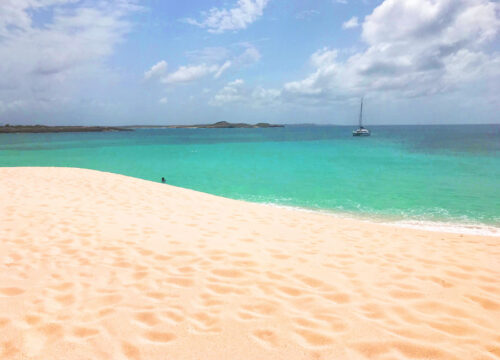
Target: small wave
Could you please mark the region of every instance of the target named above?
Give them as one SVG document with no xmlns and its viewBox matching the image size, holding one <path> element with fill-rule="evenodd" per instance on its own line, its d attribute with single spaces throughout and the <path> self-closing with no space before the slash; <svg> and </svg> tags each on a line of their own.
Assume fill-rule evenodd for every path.
<svg viewBox="0 0 500 360">
<path fill-rule="evenodd" d="M 297 211 L 327 215 L 337 218 L 354 220 L 408 228 L 439 232 L 474 235 L 491 236 L 500 237 L 500 227 L 477 223 L 470 222 L 470 220 L 464 217 L 464 222 L 459 223 L 424 220 L 419 219 L 415 220 L 407 219 L 407 213 L 404 220 L 389 219 L 380 214 L 371 214 L 372 216 L 366 214 L 360 213 L 347 212 L 324 209 L 314 209 L 288 205 L 284 205 L 277 202 L 259 202 L 265 205 Z M 440 211 L 447 211 L 441 208 Z"/>
<path fill-rule="evenodd" d="M 386 224 L 395 225 L 400 227 L 409 228 L 421 229 L 425 230 L 443 232 L 465 234 L 476 235 L 495 236 L 500 237 L 500 228 L 495 227 L 482 224 L 473 224 L 451 223 L 428 221 L 416 221 L 402 220 L 404 221 L 386 222 Z"/>
</svg>

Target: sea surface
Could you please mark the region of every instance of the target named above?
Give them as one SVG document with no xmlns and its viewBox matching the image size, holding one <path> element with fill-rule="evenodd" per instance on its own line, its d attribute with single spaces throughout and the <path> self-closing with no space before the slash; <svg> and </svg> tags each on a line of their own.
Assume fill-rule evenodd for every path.
<svg viewBox="0 0 500 360">
<path fill-rule="evenodd" d="M 352 127 L 334 126 L 287 126 L 283 128 L 253 129 L 138 129 L 132 132 L 31 134 L 0 134 L 0 166 L 58 166 L 87 168 L 122 174 L 158 182 L 164 176 L 169 184 L 236 199 L 329 212 L 339 215 L 423 227 L 444 227 L 500 234 L 500 125 L 459 125 L 455 126 L 372 126 L 372 137 L 351 137 Z"/>
</svg>

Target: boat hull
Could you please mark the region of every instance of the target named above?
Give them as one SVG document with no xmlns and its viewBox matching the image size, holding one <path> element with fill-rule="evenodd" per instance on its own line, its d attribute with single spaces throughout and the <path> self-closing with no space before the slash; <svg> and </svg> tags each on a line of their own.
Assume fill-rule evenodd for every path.
<svg viewBox="0 0 500 360">
<path fill-rule="evenodd" d="M 370 136 L 370 132 L 368 130 L 364 129 L 365 130 L 357 130 L 353 131 L 353 136 Z"/>
</svg>

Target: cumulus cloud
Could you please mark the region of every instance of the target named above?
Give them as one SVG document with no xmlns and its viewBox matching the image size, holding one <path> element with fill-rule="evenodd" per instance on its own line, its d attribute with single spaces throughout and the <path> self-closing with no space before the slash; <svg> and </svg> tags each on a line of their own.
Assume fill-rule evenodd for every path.
<svg viewBox="0 0 500 360">
<path fill-rule="evenodd" d="M 21 101 L 28 107 L 53 102 L 64 103 L 76 84 L 83 78 L 88 79 L 91 75 L 101 76 L 108 72 L 102 61 L 112 54 L 116 45 L 122 41 L 131 28 L 128 15 L 140 9 L 133 0 L 114 0 L 107 2 L 84 2 L 72 0 L 1 0 L 0 5 L 0 95 L 5 103 L 15 103 Z M 42 26 L 35 20 L 35 16 L 40 10 L 49 15 Z"/>
<path fill-rule="evenodd" d="M 56 5 L 64 5 L 77 2 L 79 0 L 2 0 L 0 3 L 0 35 L 7 36 L 11 34 L 12 30 L 22 31 L 23 30 L 29 30 L 32 26 L 32 17 L 29 11 L 35 11 Z"/>
<path fill-rule="evenodd" d="M 499 53 L 487 53 L 487 46 L 498 34 L 500 23 L 498 16 L 500 9 L 500 4 L 485 0 L 422 0 L 417 2 L 409 0 L 386 0 L 366 18 L 362 25 L 362 38 L 367 45 L 364 51 L 356 53 L 344 60 L 338 58 L 338 50 L 326 48 L 319 50 L 312 55 L 310 61 L 314 71 L 303 79 L 286 83 L 282 90 L 282 97 L 289 100 L 316 103 L 347 98 L 367 93 L 406 97 L 423 96 L 465 90 L 473 82 L 477 83 L 500 76 Z"/>
<path fill-rule="evenodd" d="M 359 26 L 358 19 L 359 18 L 354 16 L 347 21 L 342 24 L 342 28 L 344 29 L 348 29 L 355 28 Z"/>
<path fill-rule="evenodd" d="M 174 84 L 187 83 L 195 81 L 205 77 L 212 74 L 215 79 L 219 78 L 224 71 L 228 69 L 231 65 L 231 61 L 227 61 L 220 66 L 216 65 L 209 65 L 205 64 L 181 66 L 175 71 L 162 77 L 161 82 L 165 84 Z"/>
<path fill-rule="evenodd" d="M 225 9 L 213 8 L 206 12 L 202 13 L 203 19 L 200 21 L 190 18 L 186 19 L 185 21 L 190 24 L 205 28 L 212 33 L 222 33 L 226 31 L 234 31 L 244 29 L 250 24 L 254 22 L 263 15 L 263 12 L 269 1 L 270 0 L 238 0 L 236 6 L 230 9 Z"/>
<path fill-rule="evenodd" d="M 146 80 L 149 79 L 163 75 L 166 71 L 168 66 L 166 61 L 163 60 L 152 66 L 150 70 L 149 70 L 144 73 L 144 77 Z"/>
<path fill-rule="evenodd" d="M 498 16 L 499 4 L 488 0 L 422 0 L 418 2 L 407 0 L 402 1 L 386 0 L 369 15 L 363 25 L 363 37 L 366 42 L 372 45 L 384 43 L 394 44 L 401 41 L 407 43 L 417 40 L 417 45 L 432 46 L 438 43 L 445 45 L 459 44 L 465 42 L 462 46 L 475 42 L 483 43 L 493 38 L 498 32 L 499 21 Z"/>
<path fill-rule="evenodd" d="M 223 87 L 213 98 L 210 103 L 212 105 L 223 105 L 228 103 L 232 103 L 241 101 L 245 98 L 244 95 L 244 81 L 241 79 L 237 79 L 231 82 L 230 82 Z"/>
<path fill-rule="evenodd" d="M 256 107 L 261 106 L 267 106 L 276 104 L 280 95 L 280 91 L 275 89 L 266 89 L 258 87 L 253 90 L 245 86 L 245 81 L 241 79 L 237 79 L 228 83 L 220 90 L 216 94 L 209 102 L 210 105 L 215 106 L 223 106 L 228 104 L 243 103 Z"/>
<path fill-rule="evenodd" d="M 199 65 L 181 66 L 174 72 L 167 75 L 161 79 L 161 82 L 168 84 L 185 83 L 194 81 L 204 77 L 212 73 L 216 73 L 219 69 L 216 65 L 209 66 L 205 64 Z"/>
<path fill-rule="evenodd" d="M 258 49 L 254 46 L 250 44 L 245 44 L 245 50 L 240 55 L 236 57 L 234 61 L 236 64 L 243 65 L 247 65 L 252 64 L 257 62 L 261 59 L 261 55 Z"/>
<path fill-rule="evenodd" d="M 400 99 L 448 94 L 470 103 L 474 99 L 499 104 L 496 95 L 500 90 L 500 53 L 491 50 L 490 44 L 497 38 L 500 27 L 500 4 L 486 0 L 422 0 L 417 2 L 410 0 L 385 0 L 362 22 L 362 39 L 365 44 L 364 50 L 355 52 L 346 57 L 346 53 L 339 49 L 324 47 L 311 54 L 309 61 L 313 72 L 301 79 L 287 82 L 279 89 L 267 89 L 259 87 L 252 90 L 241 81 L 226 84 L 211 100 L 210 105 L 220 105 L 244 102 L 248 105 L 260 104 L 327 105 L 337 101 L 349 101 L 364 95 L 387 99 Z"/>
<path fill-rule="evenodd" d="M 243 44 L 245 50 L 238 55 L 231 56 L 231 52 L 224 48 L 207 48 L 196 51 L 191 51 L 187 54 L 190 59 L 201 61 L 200 63 L 180 66 L 176 71 L 166 74 L 167 62 L 163 60 L 150 68 L 145 74 L 145 79 L 157 78 L 164 84 L 172 85 L 193 82 L 210 76 L 214 79 L 218 79 L 225 72 L 230 68 L 237 68 L 249 65 L 259 61 L 261 56 L 259 51 L 252 44 Z"/>
</svg>

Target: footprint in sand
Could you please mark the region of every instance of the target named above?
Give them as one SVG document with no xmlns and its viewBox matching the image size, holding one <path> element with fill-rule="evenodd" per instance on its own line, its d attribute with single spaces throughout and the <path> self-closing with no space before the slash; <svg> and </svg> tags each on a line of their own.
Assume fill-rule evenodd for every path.
<svg viewBox="0 0 500 360">
<path fill-rule="evenodd" d="M 149 331 L 144 334 L 145 338 L 153 342 L 166 343 L 173 341 L 176 337 L 173 333 L 168 332 L 154 331 Z"/>
<path fill-rule="evenodd" d="M 274 331 L 266 329 L 260 329 L 253 331 L 252 335 L 257 339 L 259 343 L 262 343 L 267 346 L 271 346 L 273 347 L 277 346 L 278 342 L 278 338 Z"/>
<path fill-rule="evenodd" d="M 125 342 L 122 342 L 122 350 L 126 357 L 132 360 L 139 360 L 140 358 L 140 351 L 138 347 L 128 342 L 123 341 Z"/>
<path fill-rule="evenodd" d="M 153 326 L 159 323 L 159 320 L 153 312 L 140 312 L 136 314 L 135 313 L 134 318 L 139 322 L 148 326 Z"/>
<path fill-rule="evenodd" d="M 73 330 L 73 335 L 80 338 L 86 338 L 94 336 L 98 334 L 99 334 L 99 330 L 92 328 L 84 327 L 78 326 L 80 327 L 74 327 Z"/>
<path fill-rule="evenodd" d="M 24 293 L 25 291 L 22 289 L 15 287 L 8 287 L 4 288 L 0 288 L 0 294 L 4 295 L 5 296 L 17 296 Z"/>
<path fill-rule="evenodd" d="M 328 293 L 330 294 L 325 294 L 323 297 L 329 300 L 338 304 L 346 304 L 350 302 L 350 297 L 348 294 L 342 293 Z"/>
<path fill-rule="evenodd" d="M 333 338 L 322 332 L 301 328 L 295 330 L 295 333 L 299 335 L 305 341 L 308 346 L 316 347 L 327 346 L 333 343 Z"/>
<path fill-rule="evenodd" d="M 9 319 L 5 318 L 0 318 L 0 328 L 1 328 L 7 325 L 10 321 Z"/>
</svg>

